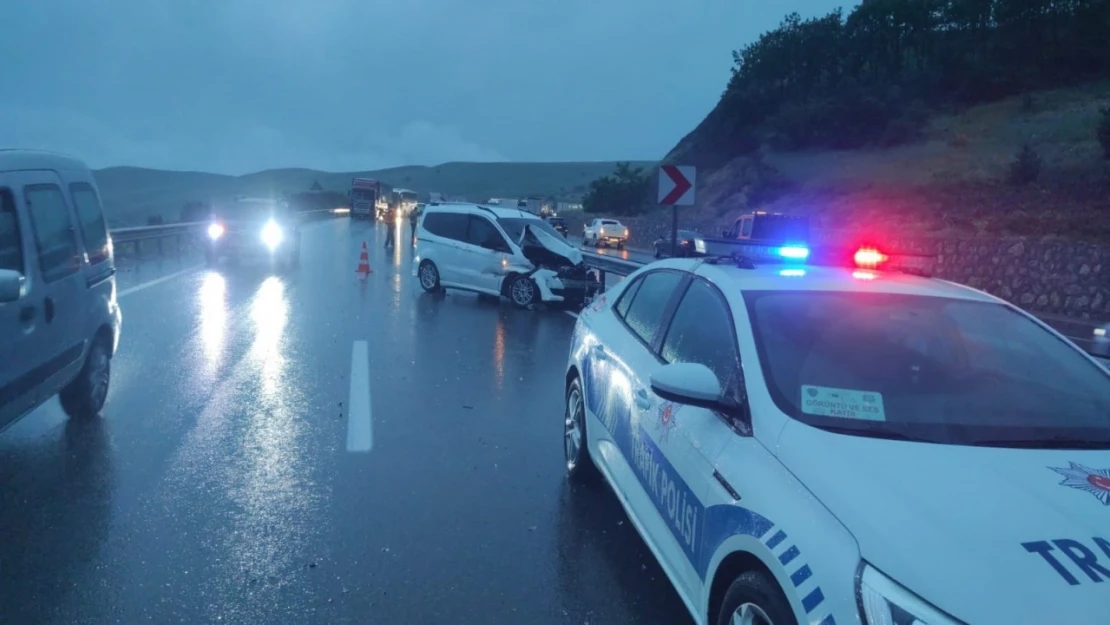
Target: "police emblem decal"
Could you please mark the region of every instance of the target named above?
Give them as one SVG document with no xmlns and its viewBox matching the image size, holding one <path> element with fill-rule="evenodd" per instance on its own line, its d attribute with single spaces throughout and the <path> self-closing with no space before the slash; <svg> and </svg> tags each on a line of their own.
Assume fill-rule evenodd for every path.
<svg viewBox="0 0 1110 625">
<path fill-rule="evenodd" d="M 658 409 L 658 424 L 657 429 L 659 430 L 661 439 L 666 440 L 670 431 L 675 427 L 675 418 L 679 408 L 680 407 L 670 402 L 664 402 Z"/>
<path fill-rule="evenodd" d="M 1092 469 L 1071 461 L 1070 466 L 1066 468 L 1047 467 L 1065 477 L 1060 483 L 1061 485 L 1088 492 L 1105 505 L 1110 506 L 1110 469 Z"/>
</svg>

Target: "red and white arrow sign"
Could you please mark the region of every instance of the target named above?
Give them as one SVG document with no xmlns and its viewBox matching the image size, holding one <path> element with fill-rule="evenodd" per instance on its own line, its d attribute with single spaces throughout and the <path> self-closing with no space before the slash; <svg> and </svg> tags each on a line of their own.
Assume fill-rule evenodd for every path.
<svg viewBox="0 0 1110 625">
<path fill-rule="evenodd" d="M 688 206 L 694 204 L 695 194 L 694 188 L 696 173 L 695 166 L 662 165 L 659 171 L 658 203 L 662 205 L 669 205 Z"/>
</svg>

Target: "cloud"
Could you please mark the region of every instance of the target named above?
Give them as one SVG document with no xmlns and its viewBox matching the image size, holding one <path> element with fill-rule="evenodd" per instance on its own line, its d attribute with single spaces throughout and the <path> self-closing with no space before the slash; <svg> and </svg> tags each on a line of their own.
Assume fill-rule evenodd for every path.
<svg viewBox="0 0 1110 625">
<path fill-rule="evenodd" d="M 661 157 L 714 106 L 729 76 L 730 51 L 776 25 L 787 11 L 817 14 L 837 5 L 830 0 L 784 0 L 771 6 L 750 0 L 711 0 L 686 4 L 665 0 L 405 0 L 222 0 L 218 2 L 181 2 L 177 0 L 5 0 L 5 18 L 18 26 L 0 38 L 0 58 L 17 60 L 0 66 L 1 145 L 64 148 L 97 165 L 121 164 L 240 173 L 279 165 L 351 170 L 455 160 L 513 160 L 520 161 L 646 159 Z"/>
</svg>

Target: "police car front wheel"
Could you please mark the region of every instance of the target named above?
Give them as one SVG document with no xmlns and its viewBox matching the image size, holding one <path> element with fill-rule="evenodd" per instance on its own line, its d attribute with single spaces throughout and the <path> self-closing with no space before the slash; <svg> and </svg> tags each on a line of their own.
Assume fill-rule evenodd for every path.
<svg viewBox="0 0 1110 625">
<path fill-rule="evenodd" d="M 567 387 L 566 402 L 564 437 L 564 444 L 567 472 L 570 479 L 583 482 L 591 480 L 596 474 L 596 470 L 588 451 L 585 419 L 584 397 L 580 380 L 576 376 Z"/>
<path fill-rule="evenodd" d="M 786 597 L 776 583 L 767 575 L 759 571 L 746 571 L 738 576 L 729 586 L 722 601 L 715 621 L 717 625 L 798 625 Z"/>
</svg>

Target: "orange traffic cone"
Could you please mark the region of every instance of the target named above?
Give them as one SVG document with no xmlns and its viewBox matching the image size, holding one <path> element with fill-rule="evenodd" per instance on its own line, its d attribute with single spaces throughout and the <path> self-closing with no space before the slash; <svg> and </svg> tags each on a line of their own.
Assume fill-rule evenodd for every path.
<svg viewBox="0 0 1110 625">
<path fill-rule="evenodd" d="M 368 274 L 372 273 L 372 269 L 370 267 L 368 259 L 368 251 L 366 242 L 364 241 L 362 245 L 359 262 L 356 273 L 361 274 L 364 280 Z"/>
</svg>

